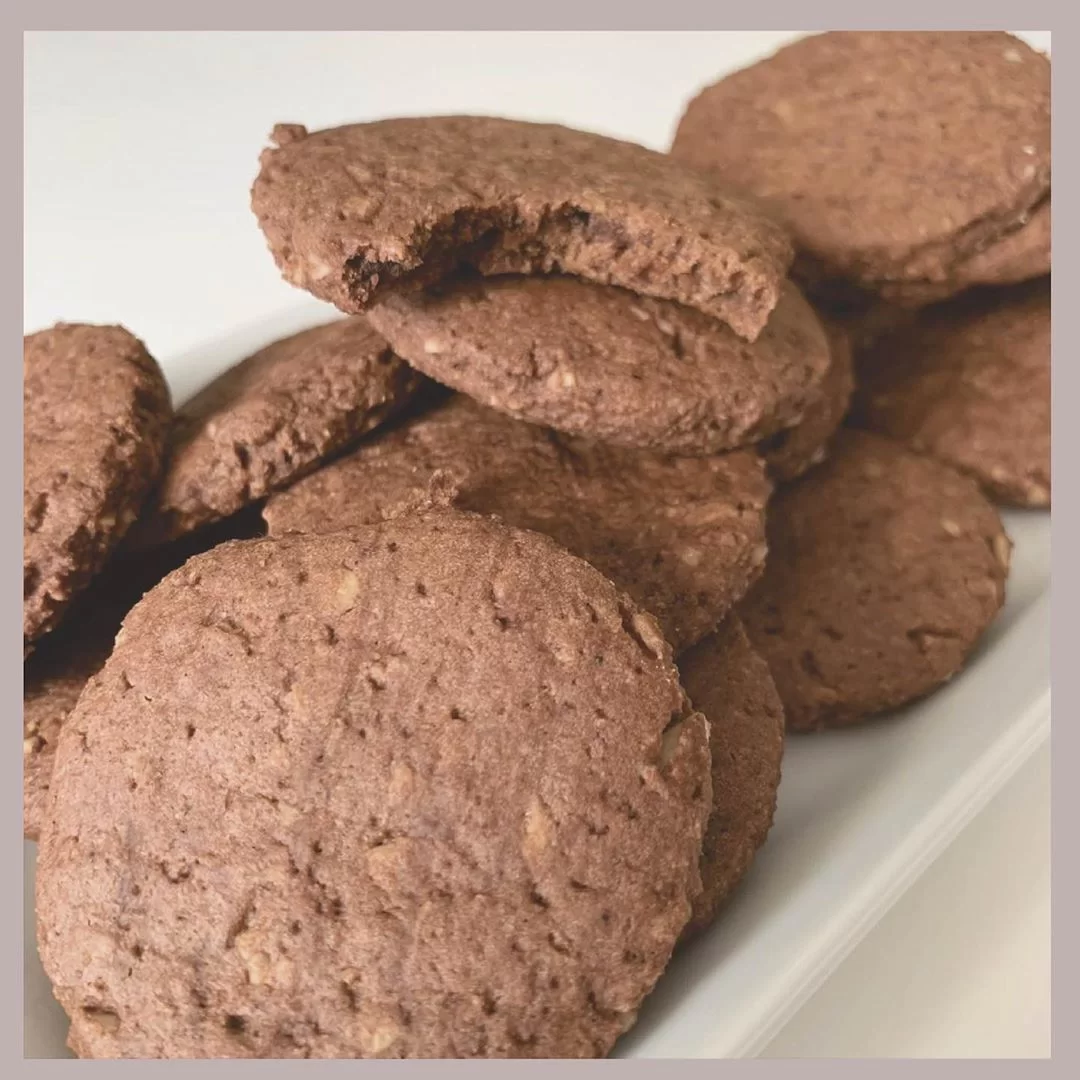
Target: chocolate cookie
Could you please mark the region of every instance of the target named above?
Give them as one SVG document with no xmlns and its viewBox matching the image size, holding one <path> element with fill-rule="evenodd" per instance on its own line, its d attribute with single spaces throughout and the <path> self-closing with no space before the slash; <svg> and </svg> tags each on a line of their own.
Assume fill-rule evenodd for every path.
<svg viewBox="0 0 1080 1080">
<path fill-rule="evenodd" d="M 169 463 L 155 499 L 132 538 L 133 546 L 150 547 L 232 514 L 314 469 L 321 461 L 385 420 L 410 399 L 420 385 L 420 377 L 392 353 L 386 342 L 360 317 L 319 325 L 269 345 L 223 373 L 181 408 L 171 435 Z"/>
<path fill-rule="evenodd" d="M 1011 546 L 998 515 L 969 478 L 878 435 L 843 429 L 833 442 L 828 460 L 793 485 L 778 492 L 770 504 L 767 530 L 770 553 L 765 573 L 738 609 L 753 645 L 767 661 L 783 703 L 788 729 L 802 731 L 849 724 L 923 696 L 957 672 L 1003 603 Z"/>
<path fill-rule="evenodd" d="M 679 126 L 671 153 L 678 159 L 711 172 L 723 183 L 761 198 L 790 227 L 805 258 L 800 273 L 813 277 L 855 279 L 872 287 L 886 281 L 947 281 L 956 267 L 1014 231 L 1050 190 L 1050 63 L 1046 57 L 1005 32 L 842 32 L 809 36 L 703 90 L 689 105 Z"/>
<path fill-rule="evenodd" d="M 758 446 L 773 478 L 779 482 L 790 482 L 826 457 L 829 442 L 842 423 L 848 409 L 854 387 L 852 348 L 848 335 L 838 324 L 830 322 L 825 326 L 830 350 L 830 365 L 813 399 L 799 424 L 779 432 Z"/>
<path fill-rule="evenodd" d="M 464 264 L 487 274 L 561 272 L 694 307 L 725 322 L 749 341 L 758 336 L 775 304 L 793 253 L 786 235 L 759 210 L 726 194 L 713 183 L 668 157 L 638 145 L 555 125 L 474 115 L 391 119 L 310 133 L 300 125 L 278 125 L 271 136 L 278 148 L 264 151 L 251 202 L 278 266 L 288 281 L 353 314 L 391 292 L 436 282 Z"/>
<path fill-rule="evenodd" d="M 701 862 L 703 891 L 694 902 L 692 919 L 684 934 L 688 935 L 706 929 L 735 885 L 742 879 L 770 830 L 775 813 L 783 750 L 784 712 L 767 664 L 754 650 L 737 615 L 731 615 L 717 632 L 677 658 L 683 684 L 693 703 L 709 720 L 712 769 L 713 808 L 706 829 Z"/>
<path fill-rule="evenodd" d="M 24 647 L 57 624 L 73 597 L 85 588 L 132 523 L 160 472 L 171 411 L 169 392 L 161 371 L 142 343 L 122 327 L 60 324 L 24 338 Z"/>
<path fill-rule="evenodd" d="M 83 694 L 61 738 L 37 872 L 38 941 L 43 963 L 71 1020 L 70 1045 L 85 1057 L 534 1057 L 603 1055 L 626 1027 L 664 967 L 700 887 L 698 864 L 711 798 L 707 723 L 689 704 L 656 624 L 593 569 L 546 538 L 473 515 L 432 510 L 337 534 L 223 544 L 167 577 L 130 612 L 109 661 Z"/>
<path fill-rule="evenodd" d="M 925 309 L 909 327 L 881 340 L 860 355 L 853 422 L 898 439 L 973 476 L 996 501 L 1019 506 L 1048 507 L 1051 499 L 1051 327 L 1050 278 L 1011 288 L 968 294 L 941 306 Z"/>
<path fill-rule="evenodd" d="M 55 753 L 61 728 L 89 679 L 99 670 L 108 656 L 125 615 L 144 593 L 193 554 L 229 539 L 255 536 L 262 521 L 257 515 L 253 521 L 241 515 L 139 557 L 117 554 L 89 588 L 79 595 L 59 628 L 41 639 L 24 667 L 23 702 L 23 829 L 25 838 L 36 840 L 43 824 Z"/>
<path fill-rule="evenodd" d="M 545 533 L 598 568 L 658 618 L 676 652 L 709 634 L 760 573 L 765 558 L 764 515 L 770 488 L 758 456 L 744 451 L 704 458 L 679 458 L 602 446 L 515 421 L 459 395 L 434 410 L 364 443 L 353 452 L 270 500 L 263 512 L 271 534 L 323 532 L 391 516 L 423 495 L 432 476 L 444 470 L 458 483 L 457 505 L 468 510 L 499 515 L 509 523 Z"/>
<path fill-rule="evenodd" d="M 1019 283 L 1050 274 L 1051 268 L 1051 205 L 1048 197 L 1032 211 L 1030 218 L 1020 227 L 952 268 L 949 279 L 943 282 L 884 282 L 880 289 L 882 296 L 896 303 L 917 307 L 946 299 L 968 288 L 983 285 L 999 286 Z"/>
<path fill-rule="evenodd" d="M 790 283 L 782 283 L 780 300 L 757 341 L 749 345 L 725 325 L 688 307 L 566 277 L 507 276 L 458 282 L 434 292 L 393 293 L 372 309 L 368 318 L 406 361 L 438 381 L 510 416 L 609 444 L 693 455 L 713 453 L 752 443 L 800 421 L 818 391 L 829 362 L 828 342 L 815 312 Z"/>
</svg>

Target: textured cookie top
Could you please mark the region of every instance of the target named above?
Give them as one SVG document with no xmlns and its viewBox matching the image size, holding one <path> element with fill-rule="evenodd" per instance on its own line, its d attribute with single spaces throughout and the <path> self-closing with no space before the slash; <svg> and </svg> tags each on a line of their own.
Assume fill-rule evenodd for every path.
<svg viewBox="0 0 1080 1080">
<path fill-rule="evenodd" d="M 333 536 L 265 539 L 221 545 L 170 575 L 130 612 L 107 665 L 86 689 L 61 738 L 36 877 L 40 951 L 57 996 L 72 1017 L 71 1044 L 84 1057 L 577 1056 L 604 1053 L 627 1025 L 668 959 L 700 884 L 697 866 L 711 796 L 706 722 L 691 710 L 656 624 L 594 570 L 547 539 L 471 515 L 430 510 Z"/>
<path fill-rule="evenodd" d="M 307 473 L 324 458 L 382 422 L 415 393 L 421 380 L 361 317 L 320 325 L 273 343 L 223 373 L 180 409 L 170 437 L 170 456 L 161 485 L 144 521 L 140 521 L 131 542 L 143 546 L 168 540 L 237 511 Z"/>
<path fill-rule="evenodd" d="M 707 454 L 746 445 L 799 421 L 817 394 L 829 362 L 829 345 L 815 312 L 791 283 L 783 283 L 779 302 L 756 343 L 747 343 L 724 324 L 689 307 L 567 277 L 510 276 L 466 281 L 431 293 L 392 294 L 370 311 L 370 321 L 414 367 L 490 407 L 521 419 L 610 444 L 689 454 Z"/>
<path fill-rule="evenodd" d="M 768 522 L 769 559 L 764 574 L 738 609 L 752 643 L 768 663 L 785 709 L 788 728 L 799 730 L 849 723 L 918 698 L 955 674 L 1003 603 L 1011 546 L 998 515 L 969 478 L 878 435 L 843 429 L 833 442 L 828 459 L 790 487 L 780 490 L 770 504 Z"/>
<path fill-rule="evenodd" d="M 881 339 L 860 355 L 854 419 L 858 424 L 894 437 L 973 476 L 998 501 L 1026 506 L 1049 506 L 1051 497 L 1051 313 L 1050 278 L 1010 289 L 969 295 L 925 311 L 903 330 Z"/>
<path fill-rule="evenodd" d="M 710 725 L 713 803 L 704 840 L 701 863 L 703 890 L 694 903 L 693 916 L 686 933 L 701 931 L 713 921 L 720 906 L 744 875 L 770 830 L 776 806 L 784 741 L 784 711 L 767 664 L 751 645 L 739 617 L 731 615 L 718 631 L 677 658 L 683 684 L 695 707 L 705 715 Z"/>
<path fill-rule="evenodd" d="M 278 148 L 264 151 L 251 202 L 279 267 L 289 281 L 351 313 L 363 310 L 375 297 L 412 285 L 434 282 L 463 263 L 486 274 L 559 271 L 693 306 L 724 321 L 749 340 L 759 334 L 776 302 L 792 253 L 785 234 L 763 214 L 671 158 L 638 145 L 556 125 L 477 116 L 390 119 L 309 133 L 300 125 L 278 125 L 272 137 Z"/>
<path fill-rule="evenodd" d="M 24 338 L 23 470 L 24 474 L 24 640 L 32 640 L 54 626 L 73 596 L 86 586 L 134 520 L 143 501 L 160 472 L 171 409 L 169 393 L 162 372 L 141 342 L 120 326 L 61 324 Z"/>
<path fill-rule="evenodd" d="M 836 322 L 831 320 L 825 328 L 830 351 L 830 363 L 823 379 L 817 387 L 801 421 L 797 425 L 782 430 L 760 444 L 759 449 L 773 478 L 780 482 L 790 482 L 826 457 L 829 442 L 843 421 L 848 409 L 854 388 L 853 354 L 849 333 Z"/>
<path fill-rule="evenodd" d="M 710 633 L 760 572 L 765 557 L 764 514 L 770 487 L 759 459 L 748 451 L 703 458 L 677 458 L 589 443 L 510 419 L 459 395 L 436 409 L 359 446 L 357 450 L 270 500 L 263 512 L 272 534 L 328 531 L 389 516 L 422 498 L 433 476 L 443 471 L 457 484 L 456 504 L 465 509 L 498 515 L 511 524 L 543 532 L 600 569 L 658 619 L 676 651 Z"/>
<path fill-rule="evenodd" d="M 950 266 L 1012 228 L 1050 189 L 1050 60 L 1004 32 L 829 32 L 801 39 L 772 56 L 705 89 L 690 103 L 677 131 L 671 153 L 679 159 L 713 172 L 721 182 L 762 198 L 792 230 L 798 246 L 828 274 L 867 280 L 947 278 Z"/>
</svg>

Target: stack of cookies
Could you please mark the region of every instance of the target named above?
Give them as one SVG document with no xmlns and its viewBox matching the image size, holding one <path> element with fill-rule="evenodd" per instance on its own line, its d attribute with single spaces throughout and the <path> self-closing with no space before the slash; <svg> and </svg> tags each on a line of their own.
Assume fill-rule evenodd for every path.
<svg viewBox="0 0 1080 1080">
<path fill-rule="evenodd" d="M 1007 35 L 832 34 L 807 40 L 705 91 L 688 109 L 671 155 L 563 127 L 473 116 L 397 119 L 316 132 L 280 124 L 251 192 L 254 212 L 285 278 L 347 313 L 246 357 L 173 414 L 162 375 L 142 344 L 118 328 L 60 326 L 26 338 L 24 830 L 39 841 L 37 912 L 41 959 L 71 1020 L 70 1046 L 86 1057 L 602 1056 L 628 1027 L 678 944 L 689 949 L 745 874 L 773 821 L 785 732 L 853 724 L 926 695 L 960 669 L 1003 603 L 1010 549 L 994 500 L 1049 503 L 1048 296 L 1045 279 L 986 295 L 988 276 L 1049 274 L 1047 62 Z"/>
</svg>

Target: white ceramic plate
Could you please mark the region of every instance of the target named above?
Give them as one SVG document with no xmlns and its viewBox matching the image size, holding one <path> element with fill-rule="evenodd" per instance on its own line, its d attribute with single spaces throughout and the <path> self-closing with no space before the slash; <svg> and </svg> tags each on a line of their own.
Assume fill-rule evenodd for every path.
<svg viewBox="0 0 1080 1080">
<path fill-rule="evenodd" d="M 905 890 L 1050 733 L 1050 518 L 1048 513 L 1007 513 L 1007 528 L 1015 543 L 1007 604 L 968 668 L 937 694 L 902 713 L 851 731 L 789 739 L 775 825 L 751 872 L 710 933 L 674 960 L 645 1007 L 639 1023 L 618 1047 L 622 1056 L 675 1057 L 748 1057 L 758 1052 Z M 66 1018 L 53 997 L 37 956 L 33 922 L 34 843 L 25 843 L 24 1056 L 65 1057 Z M 212 343 L 165 366 L 179 401 L 227 366 L 267 342 L 325 318 L 326 308 L 313 302 Z"/>
</svg>

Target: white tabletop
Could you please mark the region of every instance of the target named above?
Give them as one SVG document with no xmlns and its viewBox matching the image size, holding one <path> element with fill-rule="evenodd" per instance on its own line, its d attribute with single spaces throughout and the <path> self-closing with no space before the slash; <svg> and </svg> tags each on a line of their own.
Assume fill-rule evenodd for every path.
<svg viewBox="0 0 1080 1080">
<path fill-rule="evenodd" d="M 478 111 L 556 120 L 665 148 L 687 96 L 726 69 L 747 63 L 793 35 L 784 32 L 657 34 L 144 33 L 28 33 L 26 49 L 24 324 L 29 332 L 58 320 L 125 323 L 164 362 L 208 339 L 303 300 L 281 281 L 248 208 L 248 191 L 265 138 L 276 121 L 299 121 L 314 127 L 380 115 Z M 1040 1056 L 1049 1049 L 1049 757 L 1044 748 L 891 912 L 771 1044 L 768 1054 L 804 1056 Z M 1024 32 L 1036 47 L 1049 48 L 1049 32 Z"/>
<path fill-rule="evenodd" d="M 1034 1058 L 1050 1056 L 1050 747 L 1048 741 L 884 918 L 763 1052 L 765 1057 Z"/>
</svg>

